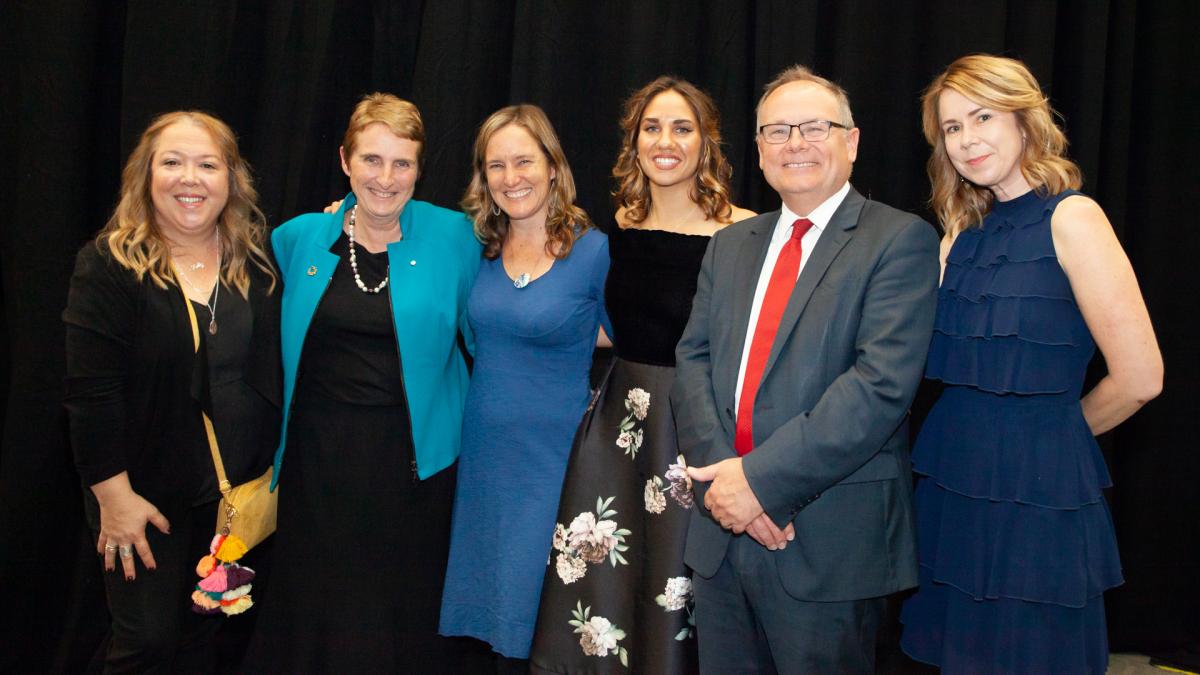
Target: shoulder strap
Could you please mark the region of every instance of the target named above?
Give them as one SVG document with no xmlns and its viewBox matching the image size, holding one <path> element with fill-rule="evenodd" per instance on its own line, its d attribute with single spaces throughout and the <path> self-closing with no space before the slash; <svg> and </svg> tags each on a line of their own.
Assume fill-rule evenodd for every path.
<svg viewBox="0 0 1200 675">
<path fill-rule="evenodd" d="M 231 487 L 227 477 L 219 450 L 214 427 L 207 413 L 202 410 L 202 417 L 217 478 L 219 491 L 224 495 L 230 491 Z M 182 284 L 178 283 L 178 277 L 176 274 L 176 285 L 180 289 L 189 317 L 193 339 L 194 353 L 198 353 L 200 344 L 200 336 L 198 323 L 194 307 L 184 291 Z"/>
</svg>

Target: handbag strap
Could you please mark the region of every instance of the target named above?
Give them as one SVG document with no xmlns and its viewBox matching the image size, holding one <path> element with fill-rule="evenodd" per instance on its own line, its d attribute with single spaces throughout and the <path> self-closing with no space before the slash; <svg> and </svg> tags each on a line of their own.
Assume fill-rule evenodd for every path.
<svg viewBox="0 0 1200 675">
<path fill-rule="evenodd" d="M 227 495 L 231 489 L 231 485 L 228 480 L 220 453 L 213 424 L 207 413 L 202 410 L 202 418 L 218 482 L 218 488 L 222 495 Z M 189 317 L 193 339 L 194 353 L 198 353 L 200 345 L 200 333 L 195 310 L 176 274 L 176 284 L 180 289 Z M 219 277 L 216 283 L 220 283 Z"/>
</svg>

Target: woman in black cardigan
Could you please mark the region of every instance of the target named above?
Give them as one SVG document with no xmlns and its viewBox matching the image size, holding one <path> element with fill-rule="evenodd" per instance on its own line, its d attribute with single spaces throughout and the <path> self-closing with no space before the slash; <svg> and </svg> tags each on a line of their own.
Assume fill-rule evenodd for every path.
<svg viewBox="0 0 1200 675">
<path fill-rule="evenodd" d="M 213 537 L 219 493 L 200 411 L 207 410 L 213 420 L 228 478 L 235 485 L 261 474 L 269 466 L 279 427 L 278 291 L 276 275 L 265 247 L 265 223 L 249 173 L 229 126 L 202 112 L 172 112 L 159 117 L 146 129 L 124 168 L 120 202 L 102 232 L 79 252 L 66 311 L 68 368 L 66 398 L 76 464 L 85 488 L 85 507 L 105 569 L 105 584 L 112 622 L 105 672 L 211 669 L 213 651 L 208 643 L 220 624 L 219 618 L 191 613 L 190 593 L 198 580 L 194 567 Z M 190 301 L 200 327 L 201 347 L 195 351 L 188 307 Z"/>
</svg>

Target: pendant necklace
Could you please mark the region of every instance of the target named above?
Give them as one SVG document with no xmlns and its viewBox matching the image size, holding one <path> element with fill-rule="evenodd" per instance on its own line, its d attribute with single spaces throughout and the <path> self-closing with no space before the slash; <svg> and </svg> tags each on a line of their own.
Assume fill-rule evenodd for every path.
<svg viewBox="0 0 1200 675">
<path fill-rule="evenodd" d="M 361 291 L 368 294 L 378 294 L 387 286 L 390 274 L 390 264 L 388 267 L 383 280 L 376 286 L 372 288 L 365 285 L 361 279 L 357 264 L 356 255 L 355 232 L 357 203 L 351 209 L 348 223 L 349 257 L 353 275 L 356 284 Z"/>
<path fill-rule="evenodd" d="M 217 269 L 218 271 L 211 297 L 211 301 L 207 300 L 203 303 L 210 313 L 210 322 L 208 326 L 208 331 L 210 335 L 216 335 L 218 330 L 215 313 L 221 283 L 219 274 L 221 253 L 218 246 Z M 195 285 L 182 268 L 176 268 L 186 282 L 194 291 L 198 296 L 204 296 L 203 291 L 199 287 Z M 206 266 L 202 263 L 198 262 L 189 266 L 193 272 Z"/>
<path fill-rule="evenodd" d="M 533 279 L 531 274 L 537 272 L 541 265 L 541 259 L 539 258 L 534 264 L 532 270 L 527 272 L 523 272 L 513 279 L 513 286 L 517 289 L 524 289 Z"/>
</svg>

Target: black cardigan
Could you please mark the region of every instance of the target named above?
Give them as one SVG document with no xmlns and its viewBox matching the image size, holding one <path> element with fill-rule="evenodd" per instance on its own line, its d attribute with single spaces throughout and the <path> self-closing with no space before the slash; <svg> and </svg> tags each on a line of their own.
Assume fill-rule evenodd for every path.
<svg viewBox="0 0 1200 675">
<path fill-rule="evenodd" d="M 78 254 L 65 312 L 67 368 L 65 399 L 76 466 L 84 485 L 88 487 L 127 470 L 133 489 L 158 507 L 168 518 L 186 508 L 200 487 L 200 479 L 214 471 L 201 418 L 201 404 L 208 389 L 208 370 L 203 348 L 196 355 L 185 300 L 178 287 L 158 288 L 147 275 L 140 283 L 132 272 L 113 260 L 106 244 L 87 243 Z M 250 264 L 251 286 L 249 297 L 253 326 L 245 382 L 272 404 L 270 418 L 261 420 L 268 428 L 258 448 L 240 449 L 256 454 L 247 475 L 228 475 L 234 485 L 261 474 L 270 465 L 279 430 L 282 380 L 279 347 L 279 315 L 281 284 L 268 296 L 269 278 Z M 235 450 L 222 447 L 223 455 Z"/>
</svg>

